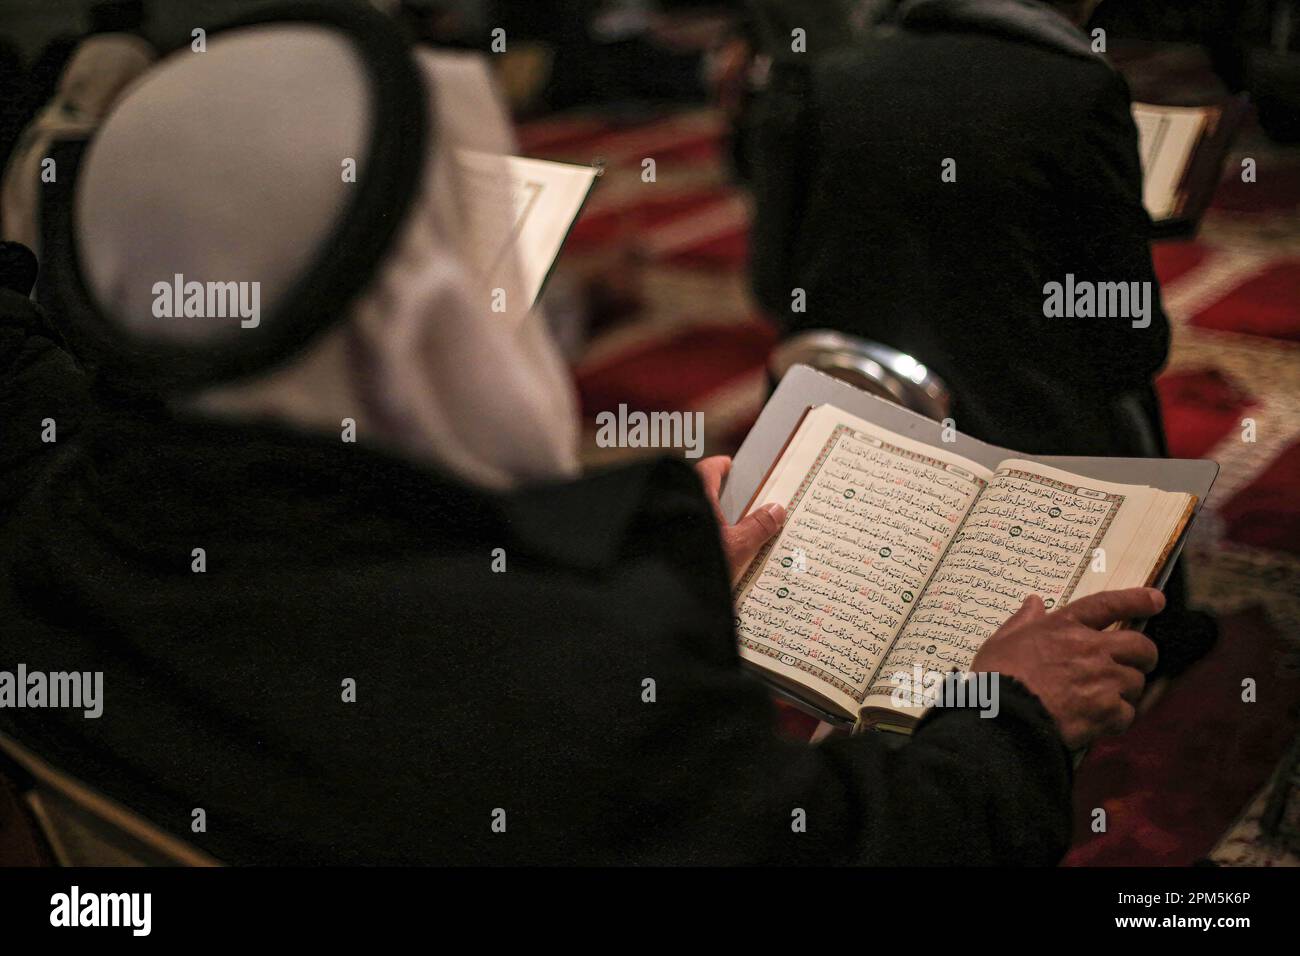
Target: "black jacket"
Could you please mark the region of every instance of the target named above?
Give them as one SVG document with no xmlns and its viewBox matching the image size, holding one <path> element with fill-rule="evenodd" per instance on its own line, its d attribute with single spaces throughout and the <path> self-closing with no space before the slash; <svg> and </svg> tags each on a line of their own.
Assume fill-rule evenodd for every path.
<svg viewBox="0 0 1300 956">
<path fill-rule="evenodd" d="M 1032 695 L 1004 683 L 1000 716 L 989 721 L 966 709 L 937 712 L 899 749 L 866 735 L 807 747 L 777 738 L 769 693 L 738 666 L 725 564 L 713 518 L 693 471 L 666 460 L 509 495 L 488 494 L 356 444 L 272 428 L 176 420 L 159 409 L 98 414 L 54 454 L 33 446 L 40 467 L 0 518 L 0 669 L 104 671 L 104 716 L 86 720 L 78 710 L 0 710 L 0 728 L 40 755 L 223 861 L 239 863 L 841 863 L 1054 863 L 1069 836 L 1069 761 L 1053 724 Z M 206 810 L 207 832 L 190 832 L 193 809 Z M 206 571 L 192 571 L 195 548 L 205 549 Z M 797 809 L 806 812 L 807 833 L 791 830 Z M 493 572 L 494 550 L 504 549 L 506 572 Z M 347 679 L 355 681 L 356 703 L 342 700 Z M 491 827 L 497 809 L 505 810 L 505 833 Z M 642 700 L 646 679 L 654 680 L 655 702 Z M 53 397 L 38 394 L 26 400 L 30 410 Z"/>
<path fill-rule="evenodd" d="M 63 342 L 45 312 L 24 295 L 0 287 L 0 515 L 5 514 L 14 501 L 28 489 L 45 466 L 78 432 L 90 406 L 89 390 L 84 373 L 63 348 Z"/>
<path fill-rule="evenodd" d="M 816 59 L 809 70 L 786 69 L 774 78 L 754 148 L 757 209 L 752 268 L 757 296 L 790 332 L 825 327 L 866 336 L 909 352 L 944 378 L 954 391 L 956 427 L 974 436 L 1031 453 L 1134 454 L 1116 440 L 1108 403 L 1123 393 L 1146 392 L 1167 354 L 1169 333 L 1152 267 L 1135 132 L 1126 83 L 1067 21 L 1039 4 L 1009 0 L 914 0 L 903 5 L 899 25 L 863 36 L 850 48 Z M 1151 282 L 1151 326 L 1138 330 L 1125 318 L 1045 318 L 1044 285 L 1067 277 L 1097 282 Z M 806 312 L 791 310 L 795 287 L 806 292 Z M 956 161 L 956 182 L 941 181 L 944 160 Z"/>
</svg>

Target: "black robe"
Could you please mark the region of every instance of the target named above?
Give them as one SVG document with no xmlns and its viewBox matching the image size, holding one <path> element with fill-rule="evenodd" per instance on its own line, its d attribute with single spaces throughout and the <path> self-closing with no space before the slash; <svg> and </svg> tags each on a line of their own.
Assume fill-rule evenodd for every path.
<svg viewBox="0 0 1300 956">
<path fill-rule="evenodd" d="M 1136 135 L 1126 83 L 1066 20 L 1042 5 L 1016 0 L 914 0 L 903 5 L 898 26 L 874 31 L 847 48 L 775 70 L 751 143 L 757 216 L 753 234 L 752 275 L 757 297 L 790 333 L 825 327 L 867 337 L 906 351 L 938 373 L 953 390 L 955 426 L 970 435 L 1032 454 L 1149 455 L 1150 437 L 1134 432 L 1130 407 L 1140 406 L 1157 434 L 1151 379 L 1166 359 L 1170 334 L 1151 260 Z M 1044 315 L 1045 285 L 1068 280 L 1150 284 L 1150 326 L 1136 329 L 1127 318 L 1050 318 Z M 955 182 L 941 178 L 948 159 L 955 161 Z"/>
<path fill-rule="evenodd" d="M 808 746 L 779 739 L 769 692 L 739 667 L 725 562 L 711 511 L 692 469 L 668 459 L 500 496 L 357 444 L 270 427 L 175 419 L 161 409 L 100 409 L 65 443 L 11 447 L 9 457 L 26 459 L 25 484 L 0 517 L 0 669 L 104 672 L 103 716 L 86 720 L 79 711 L 0 709 L 0 729 L 52 763 L 224 861 L 234 863 L 1054 863 L 1068 845 L 1070 763 L 1053 723 L 1032 694 L 1004 681 L 1000 716 L 985 720 L 971 710 L 936 710 L 902 748 L 865 735 Z M 25 416 L 38 416 L 64 384 L 56 377 L 26 378 Z M 10 402 L 21 371 L 10 363 L 0 373 Z M 206 833 L 190 831 L 195 807 L 206 813 Z M 205 571 L 193 571 L 197 547 L 204 549 Z M 807 832 L 791 826 L 802 809 Z"/>
</svg>

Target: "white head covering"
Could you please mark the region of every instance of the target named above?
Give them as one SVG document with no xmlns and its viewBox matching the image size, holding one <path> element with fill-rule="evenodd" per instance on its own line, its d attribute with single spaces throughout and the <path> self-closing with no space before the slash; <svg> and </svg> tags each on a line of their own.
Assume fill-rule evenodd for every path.
<svg viewBox="0 0 1300 956">
<path fill-rule="evenodd" d="M 41 187 L 41 163 L 55 140 L 88 137 L 127 85 L 146 70 L 156 55 L 149 43 L 136 35 L 117 33 L 92 35 L 78 46 L 62 72 L 55 95 L 26 128 L 12 153 L 4 175 L 0 219 L 3 223 L 3 239 L 20 242 L 39 253 L 39 191 Z"/>
<path fill-rule="evenodd" d="M 163 63 L 116 108 L 84 158 L 75 209 L 78 245 L 87 285 L 100 307 L 133 335 L 198 345 L 260 332 L 231 321 L 155 316 L 153 285 L 181 273 L 187 281 L 258 281 L 264 326 L 345 214 L 355 186 L 342 175 L 345 160 L 355 160 L 358 180 L 365 176 L 370 129 L 376 115 L 361 56 L 341 32 L 323 26 L 297 23 L 240 28 L 211 37 L 205 54 L 178 53 Z M 475 79 L 486 76 L 480 63 L 462 55 L 418 54 L 418 63 L 429 84 L 432 134 L 420 185 L 388 255 L 340 322 L 288 362 L 248 380 L 213 386 L 188 400 L 211 414 L 276 420 L 338 435 L 344 418 L 356 421 L 358 439 L 441 464 L 471 482 L 494 487 L 575 474 L 578 427 L 572 383 L 543 322 L 515 290 L 514 269 L 493 273 L 492 285 L 470 265 L 468 219 L 494 218 L 507 235 L 513 211 L 511 194 L 471 198 L 454 157 L 465 148 L 505 155 L 513 145 L 507 119 L 496 98 L 471 110 Z M 492 311 L 503 286 L 508 312 Z"/>
</svg>

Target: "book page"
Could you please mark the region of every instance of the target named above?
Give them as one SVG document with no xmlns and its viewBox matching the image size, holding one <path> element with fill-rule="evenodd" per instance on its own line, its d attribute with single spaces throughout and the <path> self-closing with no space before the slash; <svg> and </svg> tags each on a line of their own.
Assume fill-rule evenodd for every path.
<svg viewBox="0 0 1300 956">
<path fill-rule="evenodd" d="M 510 156 L 501 156 L 462 150 L 457 156 L 461 185 L 467 192 L 464 204 L 469 255 L 475 267 L 494 286 L 507 257 L 513 252 L 521 289 L 528 307 L 534 304 L 597 176 L 592 167 Z M 510 209 L 512 216 L 476 215 L 476 210 L 494 210 Z"/>
<path fill-rule="evenodd" d="M 438 103 L 439 139 L 457 147 L 438 151 L 434 176 L 447 182 L 448 188 L 434 193 L 456 248 L 490 290 L 501 290 L 505 300 L 498 309 L 508 321 L 519 322 L 532 308 L 597 175 L 592 167 L 523 158 L 511 154 L 517 150 L 512 121 L 485 54 L 420 47 L 413 54 L 429 76 Z"/>
<path fill-rule="evenodd" d="M 1094 591 L 1147 584 L 1172 532 L 1191 500 L 1191 496 L 1086 478 L 1034 462 L 1012 459 L 1003 462 L 967 515 L 880 670 L 880 677 L 870 690 L 868 706 L 887 706 L 899 685 L 891 677 L 920 667 L 923 672 L 967 671 L 983 642 L 1031 595 L 1039 595 L 1049 610 Z"/>
<path fill-rule="evenodd" d="M 954 532 L 991 473 L 977 463 L 882 429 L 828 405 L 809 411 L 749 509 L 775 500 L 788 508 L 784 530 L 756 558 L 735 590 L 740 657 L 789 682 L 808 687 L 849 715 L 854 715 L 878 666 Z"/>
<path fill-rule="evenodd" d="M 1132 112 L 1138 133 L 1140 159 L 1143 172 L 1143 203 L 1152 219 L 1156 221 L 1168 218 L 1176 213 L 1179 201 L 1179 188 L 1208 118 L 1206 109 L 1190 107 L 1167 107 L 1135 103 Z"/>
</svg>

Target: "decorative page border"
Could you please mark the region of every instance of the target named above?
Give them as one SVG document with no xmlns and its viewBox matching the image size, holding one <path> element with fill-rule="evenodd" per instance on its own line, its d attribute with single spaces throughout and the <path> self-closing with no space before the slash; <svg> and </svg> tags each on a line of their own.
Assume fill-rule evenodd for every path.
<svg viewBox="0 0 1300 956">
<path fill-rule="evenodd" d="M 939 459 L 900 447 L 842 424 L 835 427 L 789 503 L 787 513 L 792 515 L 842 437 L 847 433 L 858 439 L 896 455 L 916 461 L 946 472 L 960 467 Z M 866 693 L 821 667 L 791 656 L 778 648 L 743 637 L 737 632 L 738 643 L 744 647 L 811 675 L 861 702 Z M 733 591 L 733 602 L 737 602 L 756 578 L 760 577 L 780 534 L 765 545 L 752 562 Z M 987 485 L 985 479 L 961 469 L 960 477 L 977 485 L 976 499 Z M 741 621 L 738 603 L 735 609 L 735 627 L 739 627 Z M 870 678 L 865 684 L 868 691 L 872 682 Z"/>
<path fill-rule="evenodd" d="M 1004 469 L 995 473 L 1010 475 L 1057 490 L 1067 492 L 1091 501 L 1105 501 L 1111 505 L 1110 511 L 1101 522 L 1091 543 L 1086 549 L 1087 553 L 1082 557 L 1061 598 L 1061 606 L 1068 604 L 1084 574 L 1093 554 L 1114 521 L 1127 496 L 1111 492 L 1096 492 L 1100 497 L 1079 494 L 1079 489 L 1086 487 L 1077 483 L 1071 484 L 1018 469 Z"/>
<path fill-rule="evenodd" d="M 1060 606 L 1068 604 L 1082 577 L 1093 553 L 1105 536 L 1127 496 L 1110 492 L 1096 491 L 1097 496 L 1077 494 L 1082 485 L 1067 483 L 1018 469 L 1005 468 L 995 472 L 995 476 L 1010 475 L 1094 501 L 1105 501 L 1111 504 L 1111 509 L 1103 519 L 1062 594 Z M 867 697 L 878 696 L 881 689 L 878 667 L 869 682 L 866 690 L 858 702 L 862 703 Z M 906 629 L 912 614 L 923 602 L 929 587 L 929 581 L 925 586 L 903 620 L 898 633 Z M 964 517 L 944 551 L 937 560 L 935 566 L 936 572 L 946 558 L 951 545 L 964 529 L 966 519 Z M 893 690 L 886 685 L 885 690 Z M 882 657 L 881 666 L 885 663 Z"/>
</svg>

